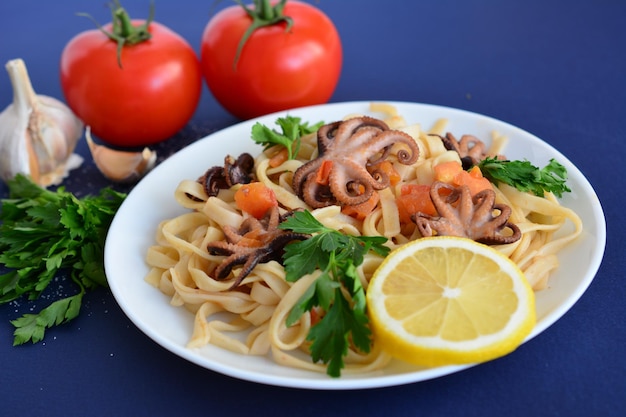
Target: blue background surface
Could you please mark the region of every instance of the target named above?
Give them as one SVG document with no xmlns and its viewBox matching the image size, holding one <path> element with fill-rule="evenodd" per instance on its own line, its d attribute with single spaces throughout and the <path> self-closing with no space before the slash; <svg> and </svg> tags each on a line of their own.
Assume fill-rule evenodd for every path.
<svg viewBox="0 0 626 417">
<path fill-rule="evenodd" d="M 135 415 L 193 415 L 406 416 L 430 415 L 461 416 L 621 416 L 626 415 L 626 289 L 623 245 L 626 235 L 623 219 L 624 198 L 621 190 L 626 144 L 626 2 L 614 0 L 584 1 L 531 0 L 519 1 L 473 0 L 373 1 L 313 1 L 337 24 L 344 48 L 344 67 L 332 102 L 359 100 L 400 100 L 445 105 L 488 115 L 521 127 L 556 147 L 582 170 L 596 190 L 607 218 L 608 238 L 604 262 L 589 289 L 562 319 L 511 355 L 443 378 L 402 386 L 359 391 L 307 391 L 254 384 L 214 373 L 184 361 L 155 344 L 128 320 L 106 288 L 87 294 L 80 318 L 48 332 L 45 342 L 13 348 L 11 320 L 73 289 L 68 284 L 37 303 L 23 301 L 0 306 L 0 408 L 14 415 Z M 88 12 L 103 24 L 111 19 L 105 1 L 45 1 L 24 0 L 0 3 L 0 63 L 20 56 L 26 63 L 36 92 L 63 99 L 59 81 L 59 58 L 64 45 L 78 32 L 92 28 L 91 22 L 73 13 Z M 177 31 L 198 51 L 202 32 L 213 12 L 213 1 L 156 0 L 156 20 Z M 194 118 L 182 132 L 157 147 L 161 160 L 190 142 L 239 121 L 224 111 L 205 88 Z M 68 189 L 83 195 L 107 184 L 89 161 L 66 182 Z M 133 18 L 147 16 L 148 0 L 123 2 Z M 12 101 L 8 76 L 0 76 L 0 110 Z M 88 156 L 84 140 L 77 149 Z M 0 196 L 6 197 L 6 187 L 0 184 Z M 220 2 L 217 10 L 232 3 Z"/>
</svg>

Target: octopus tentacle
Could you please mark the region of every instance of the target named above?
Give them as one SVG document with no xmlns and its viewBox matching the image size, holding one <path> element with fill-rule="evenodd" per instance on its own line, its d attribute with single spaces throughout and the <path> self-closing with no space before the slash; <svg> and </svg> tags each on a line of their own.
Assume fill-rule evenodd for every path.
<svg viewBox="0 0 626 417">
<path fill-rule="evenodd" d="M 324 125 L 319 128 L 317 134 L 318 150 L 319 154 L 323 154 L 327 152 L 331 147 L 332 149 L 334 139 L 336 136 L 337 131 L 342 122 L 336 122 Z"/>
<path fill-rule="evenodd" d="M 477 193 L 473 198 L 472 204 L 476 207 L 475 211 L 475 215 L 482 218 L 491 215 L 494 208 L 495 200 L 495 193 L 491 190 L 487 189 Z"/>
<path fill-rule="evenodd" d="M 354 153 L 350 155 L 350 158 L 364 165 L 371 156 L 382 150 L 391 144 L 380 143 L 380 135 L 384 134 L 380 129 L 371 127 L 364 127 L 357 130 L 350 136 L 341 142 L 354 151 Z"/>
<path fill-rule="evenodd" d="M 377 186 L 377 182 L 369 173 L 358 175 L 360 171 L 354 167 L 351 169 L 342 167 L 342 169 L 333 170 L 330 175 L 329 180 L 329 185 L 333 196 L 347 205 L 354 205 L 359 204 L 367 200 Z M 349 175 L 351 172 L 357 175 Z"/>
<path fill-rule="evenodd" d="M 369 147 L 370 150 L 377 149 L 375 150 L 383 152 L 380 158 L 370 161 L 370 164 L 375 164 L 387 158 L 391 151 L 392 146 L 401 143 L 407 145 L 408 149 L 402 148 L 398 149 L 396 156 L 399 162 L 403 164 L 408 165 L 415 163 L 419 156 L 419 151 L 414 139 L 405 132 L 393 130 L 389 130 L 379 134 Z"/>
<path fill-rule="evenodd" d="M 320 127 L 318 131 L 318 138 L 322 137 L 328 140 L 332 140 L 337 137 L 344 138 L 348 138 L 356 134 L 360 129 L 371 128 L 377 129 L 380 131 L 385 131 L 389 129 L 388 125 L 384 121 L 367 116 L 364 116 L 347 119 L 348 120 L 334 122 Z"/>
<path fill-rule="evenodd" d="M 231 272 L 234 267 L 240 265 L 245 264 L 249 257 L 244 254 L 234 253 L 227 257 L 213 272 L 217 280 L 223 280 L 227 278 Z"/>
<path fill-rule="evenodd" d="M 379 185 L 377 189 L 383 189 L 389 186 L 391 181 L 390 177 L 387 173 L 380 169 L 374 168 L 367 170 L 369 171 L 371 176 L 376 182 Z M 378 165 L 374 165 L 375 168 Z"/>
<path fill-rule="evenodd" d="M 303 184 L 302 189 L 303 190 L 300 196 L 307 204 L 313 208 L 321 208 L 333 203 L 333 196 L 329 186 L 327 185 L 317 184 L 315 177 L 315 173 L 307 177 Z"/>
<path fill-rule="evenodd" d="M 451 217 L 454 215 L 452 203 L 454 203 L 458 194 L 454 194 L 455 187 L 450 184 L 438 181 L 431 184 L 430 196 L 437 213 L 446 218 Z M 450 190 L 451 192 L 447 199 L 442 199 L 440 194 L 440 190 L 442 188 Z"/>
<path fill-rule="evenodd" d="M 314 177 L 315 172 L 321 167 L 323 160 L 319 158 L 317 158 L 303 165 L 296 170 L 293 176 L 292 181 L 292 185 L 295 190 L 302 190 L 306 184 L 307 188 L 311 187 L 307 183 L 307 179 L 312 176 Z"/>
</svg>

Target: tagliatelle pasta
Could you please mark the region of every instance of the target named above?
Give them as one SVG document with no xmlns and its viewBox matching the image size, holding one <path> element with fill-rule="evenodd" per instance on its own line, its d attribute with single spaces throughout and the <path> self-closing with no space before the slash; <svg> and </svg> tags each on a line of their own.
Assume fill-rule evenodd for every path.
<svg viewBox="0 0 626 417">
<path fill-rule="evenodd" d="M 286 282 L 284 266 L 275 261 L 258 264 L 236 289 L 232 289 L 230 280 L 220 281 L 210 277 L 211 272 L 223 261 L 224 256 L 212 255 L 206 249 L 208 243 L 224 239 L 224 226 L 239 227 L 247 216 L 238 209 L 234 201 L 236 186 L 219 192 L 218 197 L 209 197 L 197 181 L 189 179 L 181 182 L 173 197 L 189 212 L 159 224 L 155 245 L 149 248 L 146 260 L 151 269 L 145 280 L 171 298 L 171 306 L 187 308 L 194 316 L 193 332 L 189 338 L 188 348 L 197 348 L 210 343 L 241 354 L 271 356 L 278 364 L 321 372 L 326 370 L 325 365 L 312 362 L 308 354 L 306 337 L 312 325 L 312 313 L 306 312 L 294 326 L 286 326 L 286 317 L 301 296 L 316 278 L 315 273 L 304 277 L 294 283 Z M 362 221 L 341 212 L 339 205 L 312 210 L 291 188 L 291 179 L 297 168 L 317 156 L 316 136 L 304 136 L 297 158 L 273 167 L 269 164 L 272 149 L 256 155 L 254 169 L 255 179 L 273 190 L 281 210 L 308 209 L 325 226 L 353 235 L 386 237 L 392 249 L 420 237 L 419 230 L 402 225 L 396 201 L 403 184 L 431 184 L 434 178 L 433 167 L 445 161 L 461 161 L 458 154 L 445 148 L 440 138 L 428 133 L 445 134 L 447 120 L 441 119 L 426 131 L 418 124 L 409 125 L 393 106 L 374 102 L 370 111 L 381 113 L 390 128 L 401 130 L 414 138 L 420 152 L 417 162 L 408 166 L 390 160 L 401 177 L 400 183 L 378 191 L 380 199 L 375 210 Z M 496 201 L 512 208 L 510 221 L 519 227 L 522 237 L 516 242 L 495 247 L 518 264 L 535 290 L 547 287 L 550 274 L 558 265 L 557 252 L 582 233 L 582 222 L 576 213 L 560 204 L 554 196 L 538 197 L 501 184 L 496 189 Z M 374 340 L 372 351 L 366 355 L 352 349 L 345 358 L 344 373 L 367 372 L 385 367 L 391 358 L 380 350 Z M 382 261 L 382 257 L 369 253 L 358 268 L 359 279 L 366 290 L 369 279 Z M 506 138 L 494 133 L 491 139 L 489 154 L 505 153 Z"/>
</svg>

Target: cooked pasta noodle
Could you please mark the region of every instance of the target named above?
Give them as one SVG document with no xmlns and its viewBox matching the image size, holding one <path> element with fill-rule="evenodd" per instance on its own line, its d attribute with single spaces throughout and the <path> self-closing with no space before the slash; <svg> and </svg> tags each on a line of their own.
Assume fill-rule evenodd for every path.
<svg viewBox="0 0 626 417">
<path fill-rule="evenodd" d="M 286 326 L 286 316 L 316 277 L 314 273 L 293 283 L 286 282 L 284 269 L 276 260 L 257 265 L 237 289 L 230 289 L 230 282 L 214 280 L 210 275 L 225 257 L 208 254 L 207 243 L 224 239 L 223 226 L 239 227 L 245 218 L 234 203 L 234 190 L 221 190 L 217 197 L 208 197 L 200 184 L 192 179 L 180 182 L 173 198 L 189 212 L 160 223 L 156 238 L 156 244 L 149 249 L 146 258 L 151 270 L 145 279 L 170 297 L 172 306 L 183 306 L 195 315 L 188 348 L 200 347 L 210 343 L 241 354 L 267 355 L 281 365 L 323 372 L 326 366 L 314 363 L 308 355 L 306 337 L 312 324 L 311 314 L 306 312 L 294 326 Z M 380 202 L 375 210 L 362 221 L 342 213 L 338 205 L 310 211 L 325 226 L 353 235 L 386 236 L 392 249 L 420 236 L 414 227 L 407 231 L 400 222 L 396 200 L 401 185 L 406 183 L 429 184 L 433 181 L 433 166 L 445 161 L 460 160 L 456 152 L 446 150 L 440 139 L 428 133 L 444 134 L 447 126 L 447 120 L 439 120 L 426 132 L 419 124 L 409 125 L 393 106 L 375 102 L 370 110 L 388 115 L 385 120 L 390 127 L 400 129 L 412 136 L 418 145 L 421 155 L 415 164 L 407 167 L 394 161 L 394 166 L 402 178 L 399 185 L 379 191 Z M 543 199 L 504 185 L 495 188 L 497 202 L 506 204 L 512 208 L 511 221 L 520 227 L 522 236 L 517 242 L 496 247 L 518 264 L 535 290 L 546 288 L 550 273 L 559 266 L 556 253 L 582 233 L 582 221 L 573 211 L 564 207 L 550 194 Z M 272 168 L 269 163 L 272 148 L 256 156 L 254 171 L 257 180 L 274 190 L 282 211 L 308 207 L 291 188 L 291 177 L 297 168 L 317 156 L 316 139 L 313 134 L 303 138 L 298 158 Z M 379 350 L 375 341 L 369 355 L 350 350 L 345 360 L 345 373 L 367 372 L 384 367 L 390 358 Z M 369 279 L 382 260 L 380 256 L 368 254 L 358 270 L 360 280 L 365 290 Z M 491 154 L 503 153 L 507 138 L 494 132 L 489 150 Z"/>
</svg>

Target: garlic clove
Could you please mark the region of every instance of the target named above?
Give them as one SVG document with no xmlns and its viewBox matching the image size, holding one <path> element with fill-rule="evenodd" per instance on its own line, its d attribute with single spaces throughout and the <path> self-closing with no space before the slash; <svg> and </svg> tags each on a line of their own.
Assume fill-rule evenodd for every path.
<svg viewBox="0 0 626 417">
<path fill-rule="evenodd" d="M 107 178 L 113 181 L 126 183 L 133 182 L 138 180 L 155 166 L 157 157 L 157 153 L 146 147 L 142 152 L 135 152 L 115 150 L 95 143 L 92 138 L 89 126 L 87 126 L 85 136 L 92 156 L 95 164 L 102 174 Z"/>
<path fill-rule="evenodd" d="M 29 175 L 34 182 L 44 187 L 60 184 L 70 170 L 79 167 L 83 159 L 73 152 L 82 135 L 84 124 L 64 103 L 52 97 L 36 94 L 33 88 L 24 62 L 20 59 L 9 60 L 6 66 L 13 87 L 14 101 L 0 115 L 0 178 L 5 181 L 9 180 L 19 173 Z"/>
</svg>

